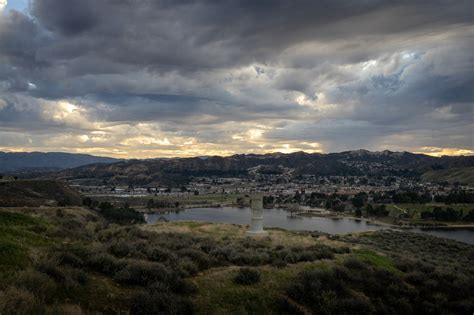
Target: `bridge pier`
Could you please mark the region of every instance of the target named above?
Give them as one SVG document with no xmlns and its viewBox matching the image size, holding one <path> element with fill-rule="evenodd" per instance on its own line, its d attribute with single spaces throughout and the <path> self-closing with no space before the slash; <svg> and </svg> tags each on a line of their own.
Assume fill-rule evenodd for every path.
<svg viewBox="0 0 474 315">
<path fill-rule="evenodd" d="M 263 229 L 263 196 L 260 194 L 252 194 L 250 202 L 252 213 L 251 223 L 249 229 L 246 233 L 247 236 L 265 236 L 269 233 Z"/>
</svg>

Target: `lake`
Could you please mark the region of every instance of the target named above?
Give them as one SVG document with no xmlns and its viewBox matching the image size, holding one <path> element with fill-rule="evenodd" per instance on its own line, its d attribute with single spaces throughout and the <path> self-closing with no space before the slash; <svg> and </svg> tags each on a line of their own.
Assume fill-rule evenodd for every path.
<svg viewBox="0 0 474 315">
<path fill-rule="evenodd" d="M 298 231 L 319 231 L 331 234 L 339 234 L 377 230 L 391 228 L 386 226 L 367 223 L 365 220 L 360 220 L 349 218 L 338 218 L 316 217 L 299 216 L 295 215 L 291 216 L 286 210 L 280 209 L 264 209 L 264 227 L 275 227 Z M 172 212 L 164 214 L 152 214 L 146 215 L 147 223 L 153 224 L 161 218 L 171 221 L 201 221 L 217 223 L 249 224 L 251 217 L 251 208 L 221 207 L 223 208 L 199 208 L 183 210 L 178 212 Z M 407 231 L 429 234 L 434 236 L 452 239 L 471 244 L 474 244 L 474 229 L 424 229 L 414 228 Z"/>
</svg>

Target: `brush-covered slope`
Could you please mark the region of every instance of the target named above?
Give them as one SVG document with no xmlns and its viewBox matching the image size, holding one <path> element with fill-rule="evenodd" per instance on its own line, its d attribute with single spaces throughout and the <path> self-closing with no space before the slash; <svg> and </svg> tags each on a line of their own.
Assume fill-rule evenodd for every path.
<svg viewBox="0 0 474 315">
<path fill-rule="evenodd" d="M 81 205 L 82 201 L 82 197 L 80 193 L 63 182 L 55 180 L 17 180 L 13 181 L 6 181 L 0 182 L 0 207 L 42 206 L 67 205 Z"/>
<path fill-rule="evenodd" d="M 62 171 L 54 175 L 53 177 L 68 180 L 76 180 L 82 183 L 101 184 L 105 182 L 109 184 L 157 185 L 177 185 L 187 182 L 191 176 L 246 176 L 256 170 L 272 170 L 277 167 L 279 172 L 286 171 L 288 176 L 313 175 L 384 175 L 417 176 L 434 169 L 447 169 L 458 167 L 474 166 L 474 157 L 434 157 L 406 152 L 393 152 L 389 151 L 377 152 L 359 150 L 338 153 L 324 154 L 311 154 L 300 152 L 289 154 L 276 153 L 261 155 L 252 154 L 223 157 L 188 158 L 164 160 L 131 160 L 108 164 L 95 164 Z"/>
<path fill-rule="evenodd" d="M 474 167 L 470 167 L 460 168 L 437 170 L 433 170 L 426 173 L 422 175 L 422 180 L 426 182 L 446 182 L 453 183 L 458 182 L 462 184 L 469 185 L 474 185 Z"/>
<path fill-rule="evenodd" d="M 254 239 L 245 236 L 246 226 L 197 222 L 171 222 L 144 226 L 111 224 L 98 212 L 77 207 L 48 208 L 0 208 L 0 314 L 256 314 L 472 314 L 474 310 L 474 274 L 473 270 L 474 246 L 417 233 L 390 231 L 369 232 L 355 235 L 331 236 L 318 233 L 293 232 L 270 228 L 268 237 Z"/>
</svg>

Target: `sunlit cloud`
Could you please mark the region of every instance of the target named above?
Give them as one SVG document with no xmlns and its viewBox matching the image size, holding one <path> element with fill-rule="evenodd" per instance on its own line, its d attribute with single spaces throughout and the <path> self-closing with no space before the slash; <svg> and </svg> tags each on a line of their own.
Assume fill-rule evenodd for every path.
<svg viewBox="0 0 474 315">
<path fill-rule="evenodd" d="M 463 155 L 474 155 L 474 149 L 467 149 L 449 148 L 427 147 L 421 147 L 419 151 L 415 152 L 439 157 L 442 156 Z"/>
<path fill-rule="evenodd" d="M 8 3 L 7 0 L 0 0 L 0 12 L 4 10 Z"/>
<path fill-rule="evenodd" d="M 167 10 L 156 10 L 162 1 L 139 1 L 133 7 L 124 2 L 79 1 L 74 11 L 61 4 L 63 0 L 31 0 L 27 10 L 5 10 L 0 19 L 0 149 L 6 151 L 64 151 L 139 158 L 281 152 L 330 152 L 364 148 L 372 150 L 404 150 L 435 155 L 472 154 L 474 64 L 471 49 L 473 23 L 470 5 L 461 3 L 411 1 L 402 3 L 365 1 L 346 6 L 336 1 L 327 6 L 315 1 L 290 2 L 279 0 L 251 5 L 244 1 L 196 1 L 195 6 L 180 0 L 165 3 Z M 4 8 L 7 0 L 0 0 L 0 8 Z M 204 20 L 201 12 L 209 12 Z"/>
</svg>

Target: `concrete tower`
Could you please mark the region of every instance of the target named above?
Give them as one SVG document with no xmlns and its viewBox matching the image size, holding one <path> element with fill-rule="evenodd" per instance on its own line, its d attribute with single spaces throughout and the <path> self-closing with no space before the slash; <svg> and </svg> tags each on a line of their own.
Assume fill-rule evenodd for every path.
<svg viewBox="0 0 474 315">
<path fill-rule="evenodd" d="M 245 233 L 249 236 L 265 236 L 269 233 L 263 230 L 263 196 L 260 194 L 252 194 L 250 203 L 252 212 L 251 224 L 249 230 Z"/>
</svg>

